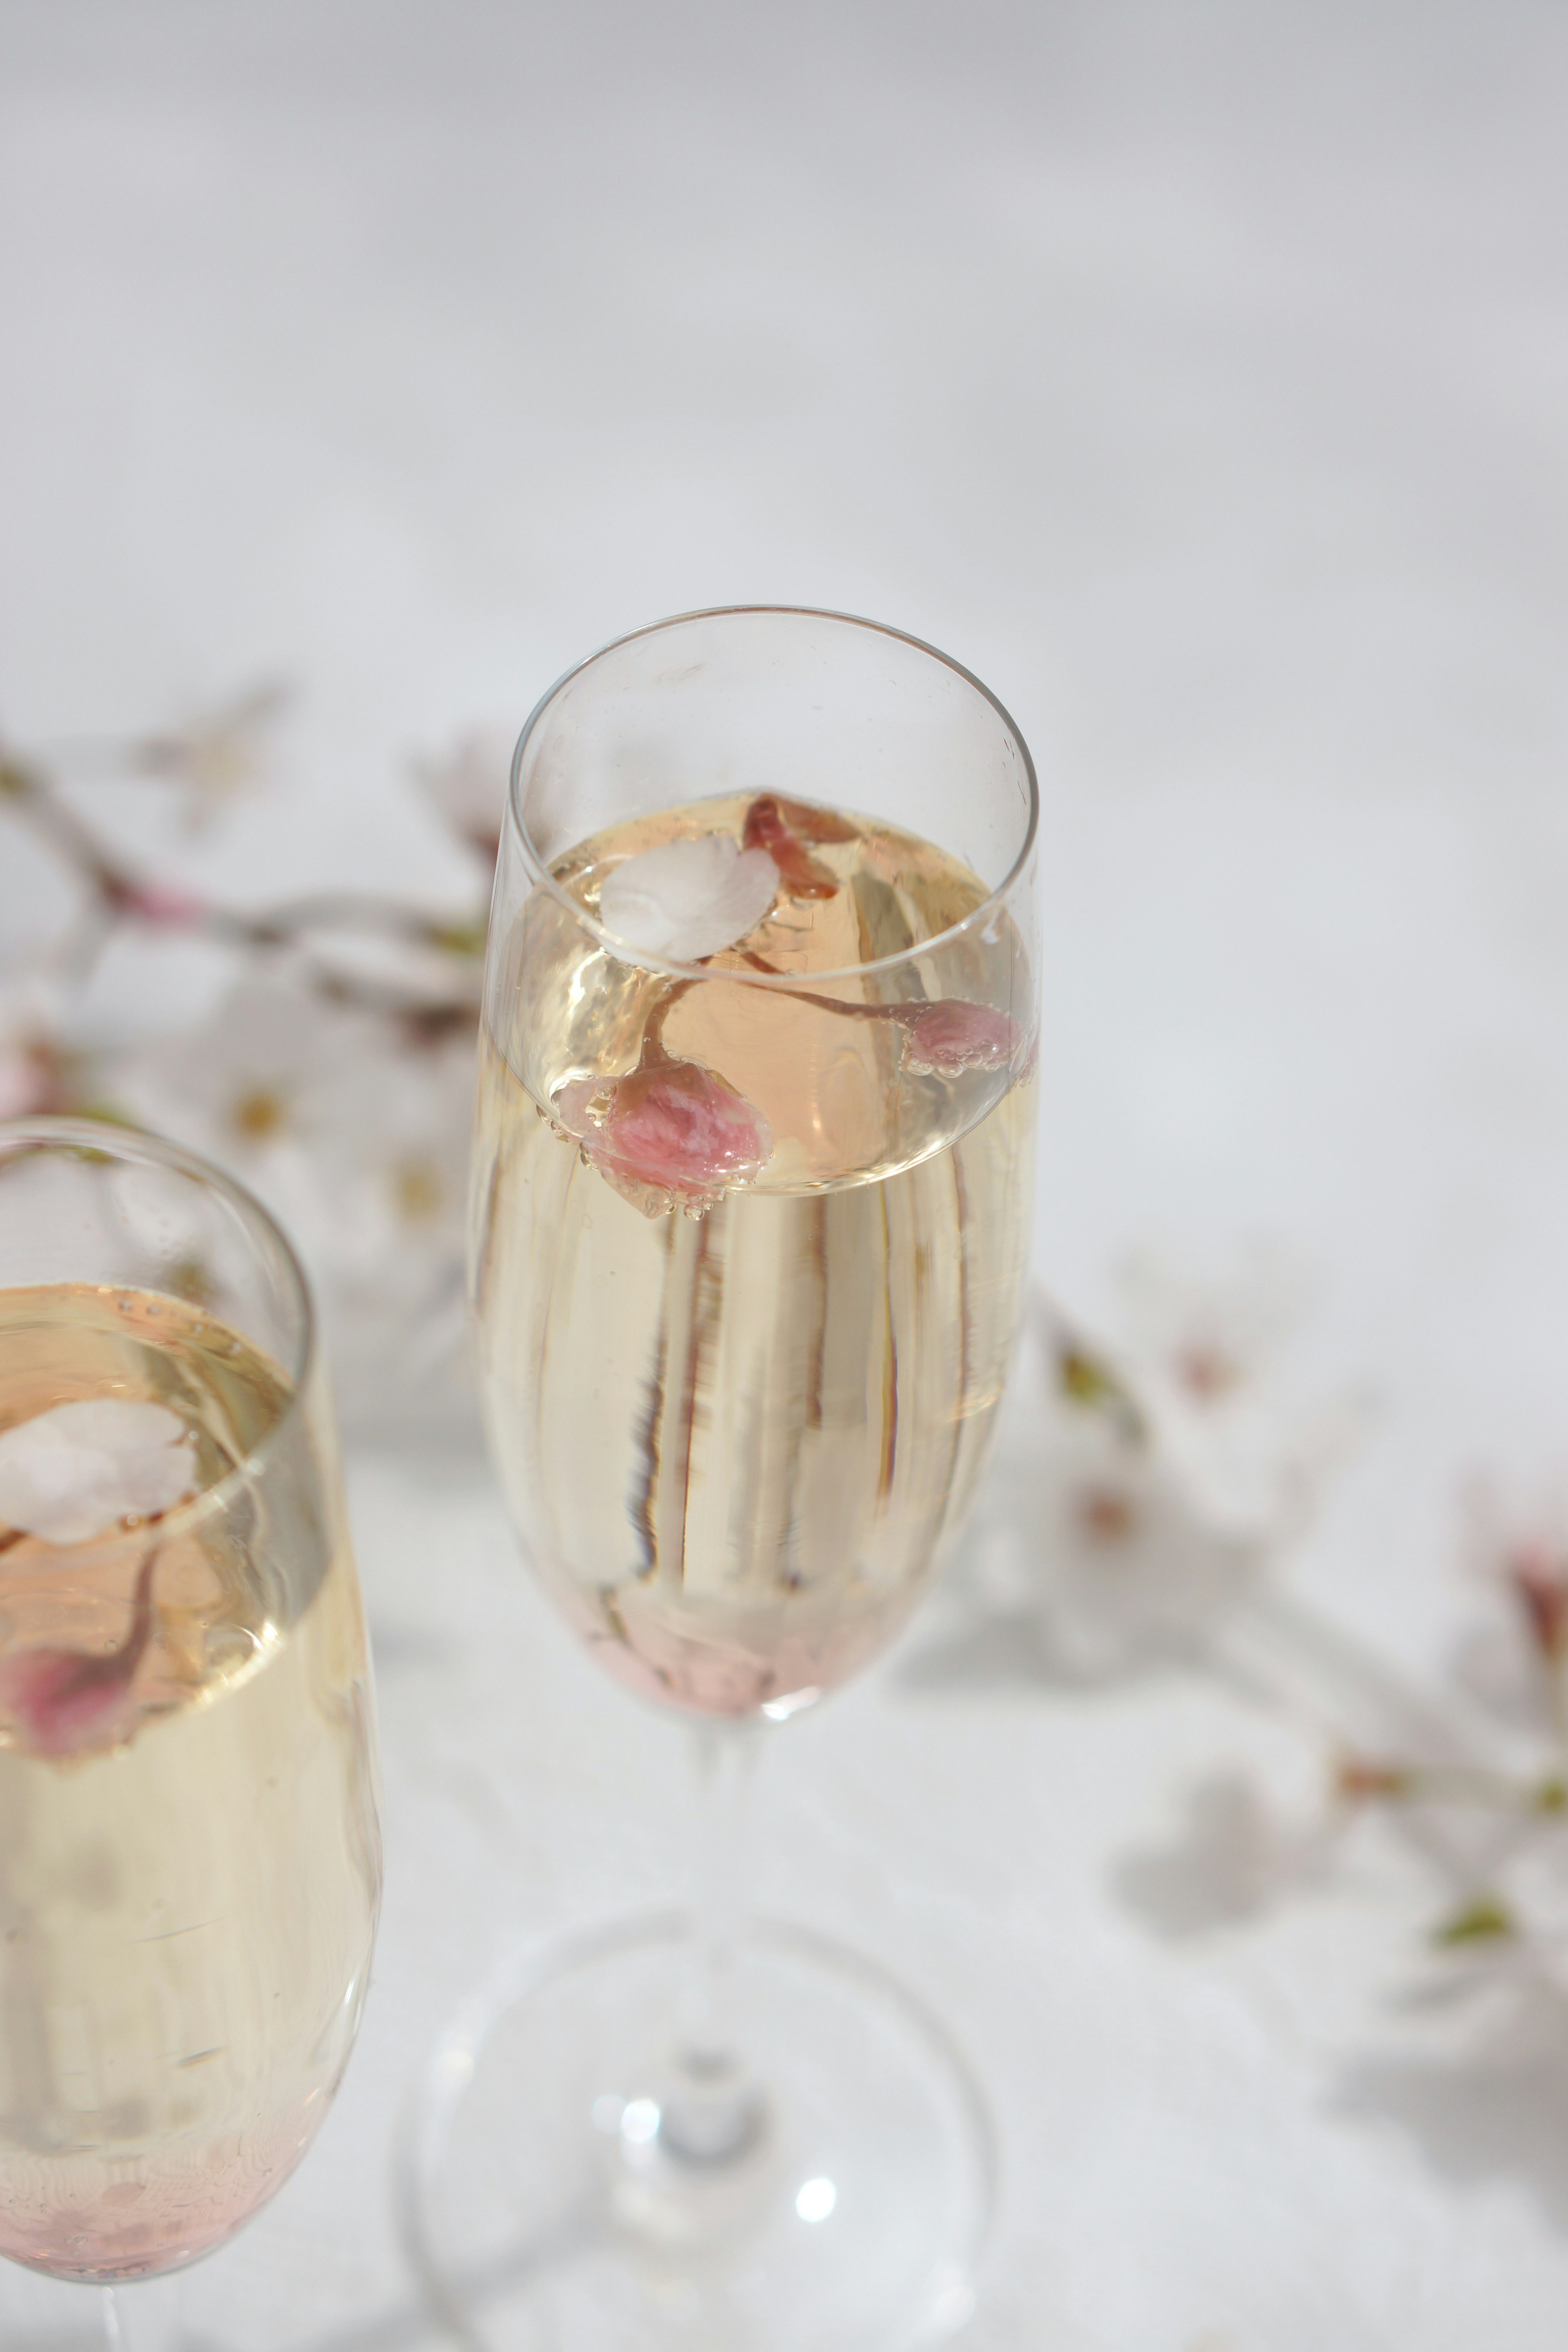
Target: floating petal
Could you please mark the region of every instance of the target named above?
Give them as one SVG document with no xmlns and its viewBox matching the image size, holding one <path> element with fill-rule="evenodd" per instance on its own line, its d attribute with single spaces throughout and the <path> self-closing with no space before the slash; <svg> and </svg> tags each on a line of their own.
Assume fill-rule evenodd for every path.
<svg viewBox="0 0 1568 2352">
<path fill-rule="evenodd" d="M 136 1582 L 131 1623 L 122 1644 L 109 1654 L 93 1654 L 60 1648 L 26 1649 L 0 1661 L 0 1705 L 14 1717 L 33 1753 L 55 1757 L 116 1745 L 133 1731 L 139 1711 L 132 1690 L 135 1674 L 153 1629 L 152 1583 L 158 1553 L 155 1547 L 144 1559 Z"/>
<path fill-rule="evenodd" d="M 744 849 L 727 833 L 669 841 L 625 861 L 607 876 L 601 892 L 599 916 L 607 929 L 632 947 L 678 961 L 695 961 L 731 946 L 757 926 L 771 908 L 779 888 L 779 871 L 765 851 L 751 845 Z"/>
<path fill-rule="evenodd" d="M 841 821 L 811 807 L 767 794 L 752 801 L 742 833 L 747 850 L 764 851 L 774 863 L 787 894 L 795 899 L 823 899 L 836 895 L 840 886 L 837 877 L 808 852 L 806 841 L 840 840 L 847 836 Z"/>
<path fill-rule="evenodd" d="M 56 1545 L 80 1544 L 130 1516 L 142 1520 L 163 1512 L 194 1490 L 197 1483 L 194 1439 L 180 1417 L 163 1406 L 124 1399 L 102 1398 L 66 1402 L 0 1433 L 0 1522 Z"/>
</svg>

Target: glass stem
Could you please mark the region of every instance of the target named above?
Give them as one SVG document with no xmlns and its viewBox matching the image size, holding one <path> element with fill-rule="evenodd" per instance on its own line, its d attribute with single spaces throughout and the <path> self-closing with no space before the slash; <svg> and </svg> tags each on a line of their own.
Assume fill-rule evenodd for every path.
<svg viewBox="0 0 1568 2352">
<path fill-rule="evenodd" d="M 693 1841 L 692 1916 L 699 1957 L 693 1983 L 688 2036 L 693 2046 L 716 2056 L 727 2051 L 731 2034 L 729 1984 L 732 1973 L 735 1940 L 748 1907 L 748 1828 L 762 1726 L 755 1717 L 703 1723 L 693 1733 L 698 1812 Z"/>
<path fill-rule="evenodd" d="M 659 2138 L 667 2151 L 689 2163 L 723 2167 L 748 2153 L 765 2127 L 763 2096 L 738 2047 L 733 2012 L 735 1947 L 747 1906 L 745 1864 L 750 1801 L 761 1735 L 760 1722 L 752 1718 L 703 1723 L 695 1733 L 697 1815 L 693 1843 L 692 1924 L 696 1956 L 676 2028 L 672 2074 L 663 2101 Z"/>
<path fill-rule="evenodd" d="M 182 2340 L 180 2306 L 183 2283 L 178 2275 L 134 2283 L 130 2288 L 108 2286 L 98 2289 L 101 2316 L 101 2333 L 105 2352 L 177 2352 Z"/>
</svg>

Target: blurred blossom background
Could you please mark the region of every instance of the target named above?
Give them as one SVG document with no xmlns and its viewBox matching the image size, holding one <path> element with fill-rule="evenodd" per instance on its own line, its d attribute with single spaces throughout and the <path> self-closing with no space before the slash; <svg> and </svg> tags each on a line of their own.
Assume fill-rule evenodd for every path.
<svg viewBox="0 0 1568 2352">
<path fill-rule="evenodd" d="M 1387 1382 L 1380 1576 L 1424 1588 L 1456 1447 L 1535 1465 L 1563 1422 L 1568 839 L 1568 22 L 1535 0 L 1388 0 L 1365 10 L 1157 0 L 837 0 L 775 8 L 384 0 L 0 0 L 0 740 L 123 865 L 110 921 L 12 799 L 0 812 L 0 1055 L 7 1101 L 37 1097 L 40 1038 L 81 1053 L 67 1087 L 231 1156 L 296 1226 L 326 1292 L 349 1418 L 370 1428 L 462 1412 L 458 1280 L 467 1051 L 492 814 L 510 744 L 536 696 L 573 659 L 652 616 L 728 600 L 802 601 L 874 614 L 940 644 L 994 686 L 1033 745 L 1043 782 L 1045 1131 L 1037 1254 L 1058 1294 L 1095 1314 L 1128 1244 L 1161 1235 L 1200 1260 L 1254 1234 L 1285 1235 L 1321 1277 L 1310 1344 Z M 234 926 L 306 899 L 305 922 L 259 944 Z"/>
<path fill-rule="evenodd" d="M 1057 1302 L 1147 1371 L 1135 1428 L 1092 1363 L 1089 1435 L 1067 1414 L 1055 1458 L 1094 1465 L 1094 1540 L 1177 1517 L 1181 1567 L 1154 1613 L 1209 1613 L 1288 1522 L 1313 1601 L 1414 1674 L 1444 1672 L 1475 1600 L 1457 1577 L 1456 1490 L 1477 1464 L 1517 1495 L 1568 1463 L 1568 14 L 1552 0 L 792 0 L 788 7 L 565 0 L 0 0 L 0 1108 L 90 1104 L 180 1133 L 253 1181 L 297 1233 L 322 1289 L 345 1415 L 364 1443 L 468 1432 L 459 1264 L 472 1034 L 493 836 L 510 745 L 534 700 L 569 663 L 643 621 L 715 603 L 800 602 L 871 614 L 941 646 L 994 687 L 1032 745 L 1043 786 L 1042 1144 L 1035 1256 Z M 1210 1298 L 1238 1363 L 1267 1349 L 1283 1265 L 1304 1419 L 1234 1447 L 1188 1409 L 1214 1390 Z M 1282 2334 L 1194 2311 L 1193 2345 L 1406 2344 L 1418 2302 L 1436 2348 L 1489 2304 L 1390 2294 L 1394 2337 L 1363 2332 L 1312 2286 Z M 1065 1538 L 1053 1583 L 1057 1651 L 1089 1675 L 1142 1646 L 1120 1600 L 1068 1626 L 1078 1567 Z M 1510 2240 L 1529 2293 L 1568 2279 L 1558 2237 Z M 1321 1521 L 1298 1509 L 1304 1477 L 1332 1453 L 1352 1463 Z M 988 1507 L 989 1542 L 1040 1428 L 1029 1423 Z M 1220 1551 L 1188 1541 L 1199 1493 L 1219 1496 Z M 1080 1372 L 1042 1303 L 1037 1360 Z M 1139 1454 L 1152 1410 L 1168 1453 Z"/>
</svg>

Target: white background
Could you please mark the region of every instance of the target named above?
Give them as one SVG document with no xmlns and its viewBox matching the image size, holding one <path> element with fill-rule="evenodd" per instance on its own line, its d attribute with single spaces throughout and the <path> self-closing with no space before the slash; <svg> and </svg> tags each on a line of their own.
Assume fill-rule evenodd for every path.
<svg viewBox="0 0 1568 2352">
<path fill-rule="evenodd" d="M 1542 1476 L 1568 1454 L 1568 17 L 1526 0 L 1279 0 L 535 7 L 431 0 L 0 0 L 0 719 L 23 742 L 144 726 L 265 671 L 301 688 L 283 777 L 193 868 L 257 893 L 335 877 L 458 898 L 465 878 L 402 779 L 410 758 L 479 719 L 511 726 L 569 659 L 659 613 L 753 597 L 863 610 L 939 643 L 994 685 L 1032 743 L 1044 782 L 1045 1080 L 1037 1259 L 1064 1295 L 1092 1307 L 1117 1252 L 1152 1232 L 1201 1255 L 1258 1231 L 1287 1236 L 1321 1269 L 1312 1363 L 1377 1385 L 1383 1418 L 1292 1578 L 1415 1679 L 1436 1679 L 1468 1601 L 1452 1571 L 1457 1480 L 1476 1461 Z M 1486 2063 L 1390 2054 L 1424 1898 L 1369 1846 L 1360 1884 L 1265 1918 L 1177 1937 L 1126 1897 L 1125 1854 L 1167 1837 L 1183 1790 L 1237 1761 L 1290 1777 L 1282 1735 L 1199 1677 L 1162 1676 L 1092 1699 L 1029 1684 L 933 1686 L 905 1658 L 795 1734 L 764 1793 L 764 1898 L 841 1928 L 919 1977 L 972 2043 L 1003 2120 L 1010 2189 L 976 2351 L 1551 2352 L 1568 2326 L 1568 2031 L 1556 2012 Z M 675 1737 L 595 1685 L 526 1591 L 479 1467 L 361 1460 L 353 1500 L 382 1664 L 392 1858 L 381 1986 L 350 2088 L 309 2170 L 251 2235 L 192 2284 L 193 2321 L 226 2352 L 375 2352 L 415 2342 L 386 2200 L 391 2120 L 425 2036 L 515 1928 L 558 1927 L 665 1889 L 679 1856 Z M 72 2326 L 69 2304 L 5 2279 L 0 2336 Z"/>
</svg>

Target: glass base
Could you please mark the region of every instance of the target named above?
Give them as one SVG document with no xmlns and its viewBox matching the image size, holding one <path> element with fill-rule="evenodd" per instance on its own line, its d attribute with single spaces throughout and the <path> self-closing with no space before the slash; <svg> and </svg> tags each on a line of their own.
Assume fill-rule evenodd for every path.
<svg viewBox="0 0 1568 2352">
<path fill-rule="evenodd" d="M 404 2149 L 403 2192 L 408 2247 L 438 2316 L 470 2352 L 900 2352 L 951 2337 L 973 2308 L 973 2274 L 994 2204 L 994 2143 L 983 2099 L 944 2028 L 886 1971 L 826 1938 L 776 1923 L 751 1923 L 733 1939 L 725 1985 L 726 2024 L 749 2072 L 676 2053 L 670 2032 L 701 1959 L 688 1921 L 678 1916 L 634 1920 L 578 1937 L 514 1967 L 465 2010 L 441 2042 L 420 2089 Z"/>
</svg>

